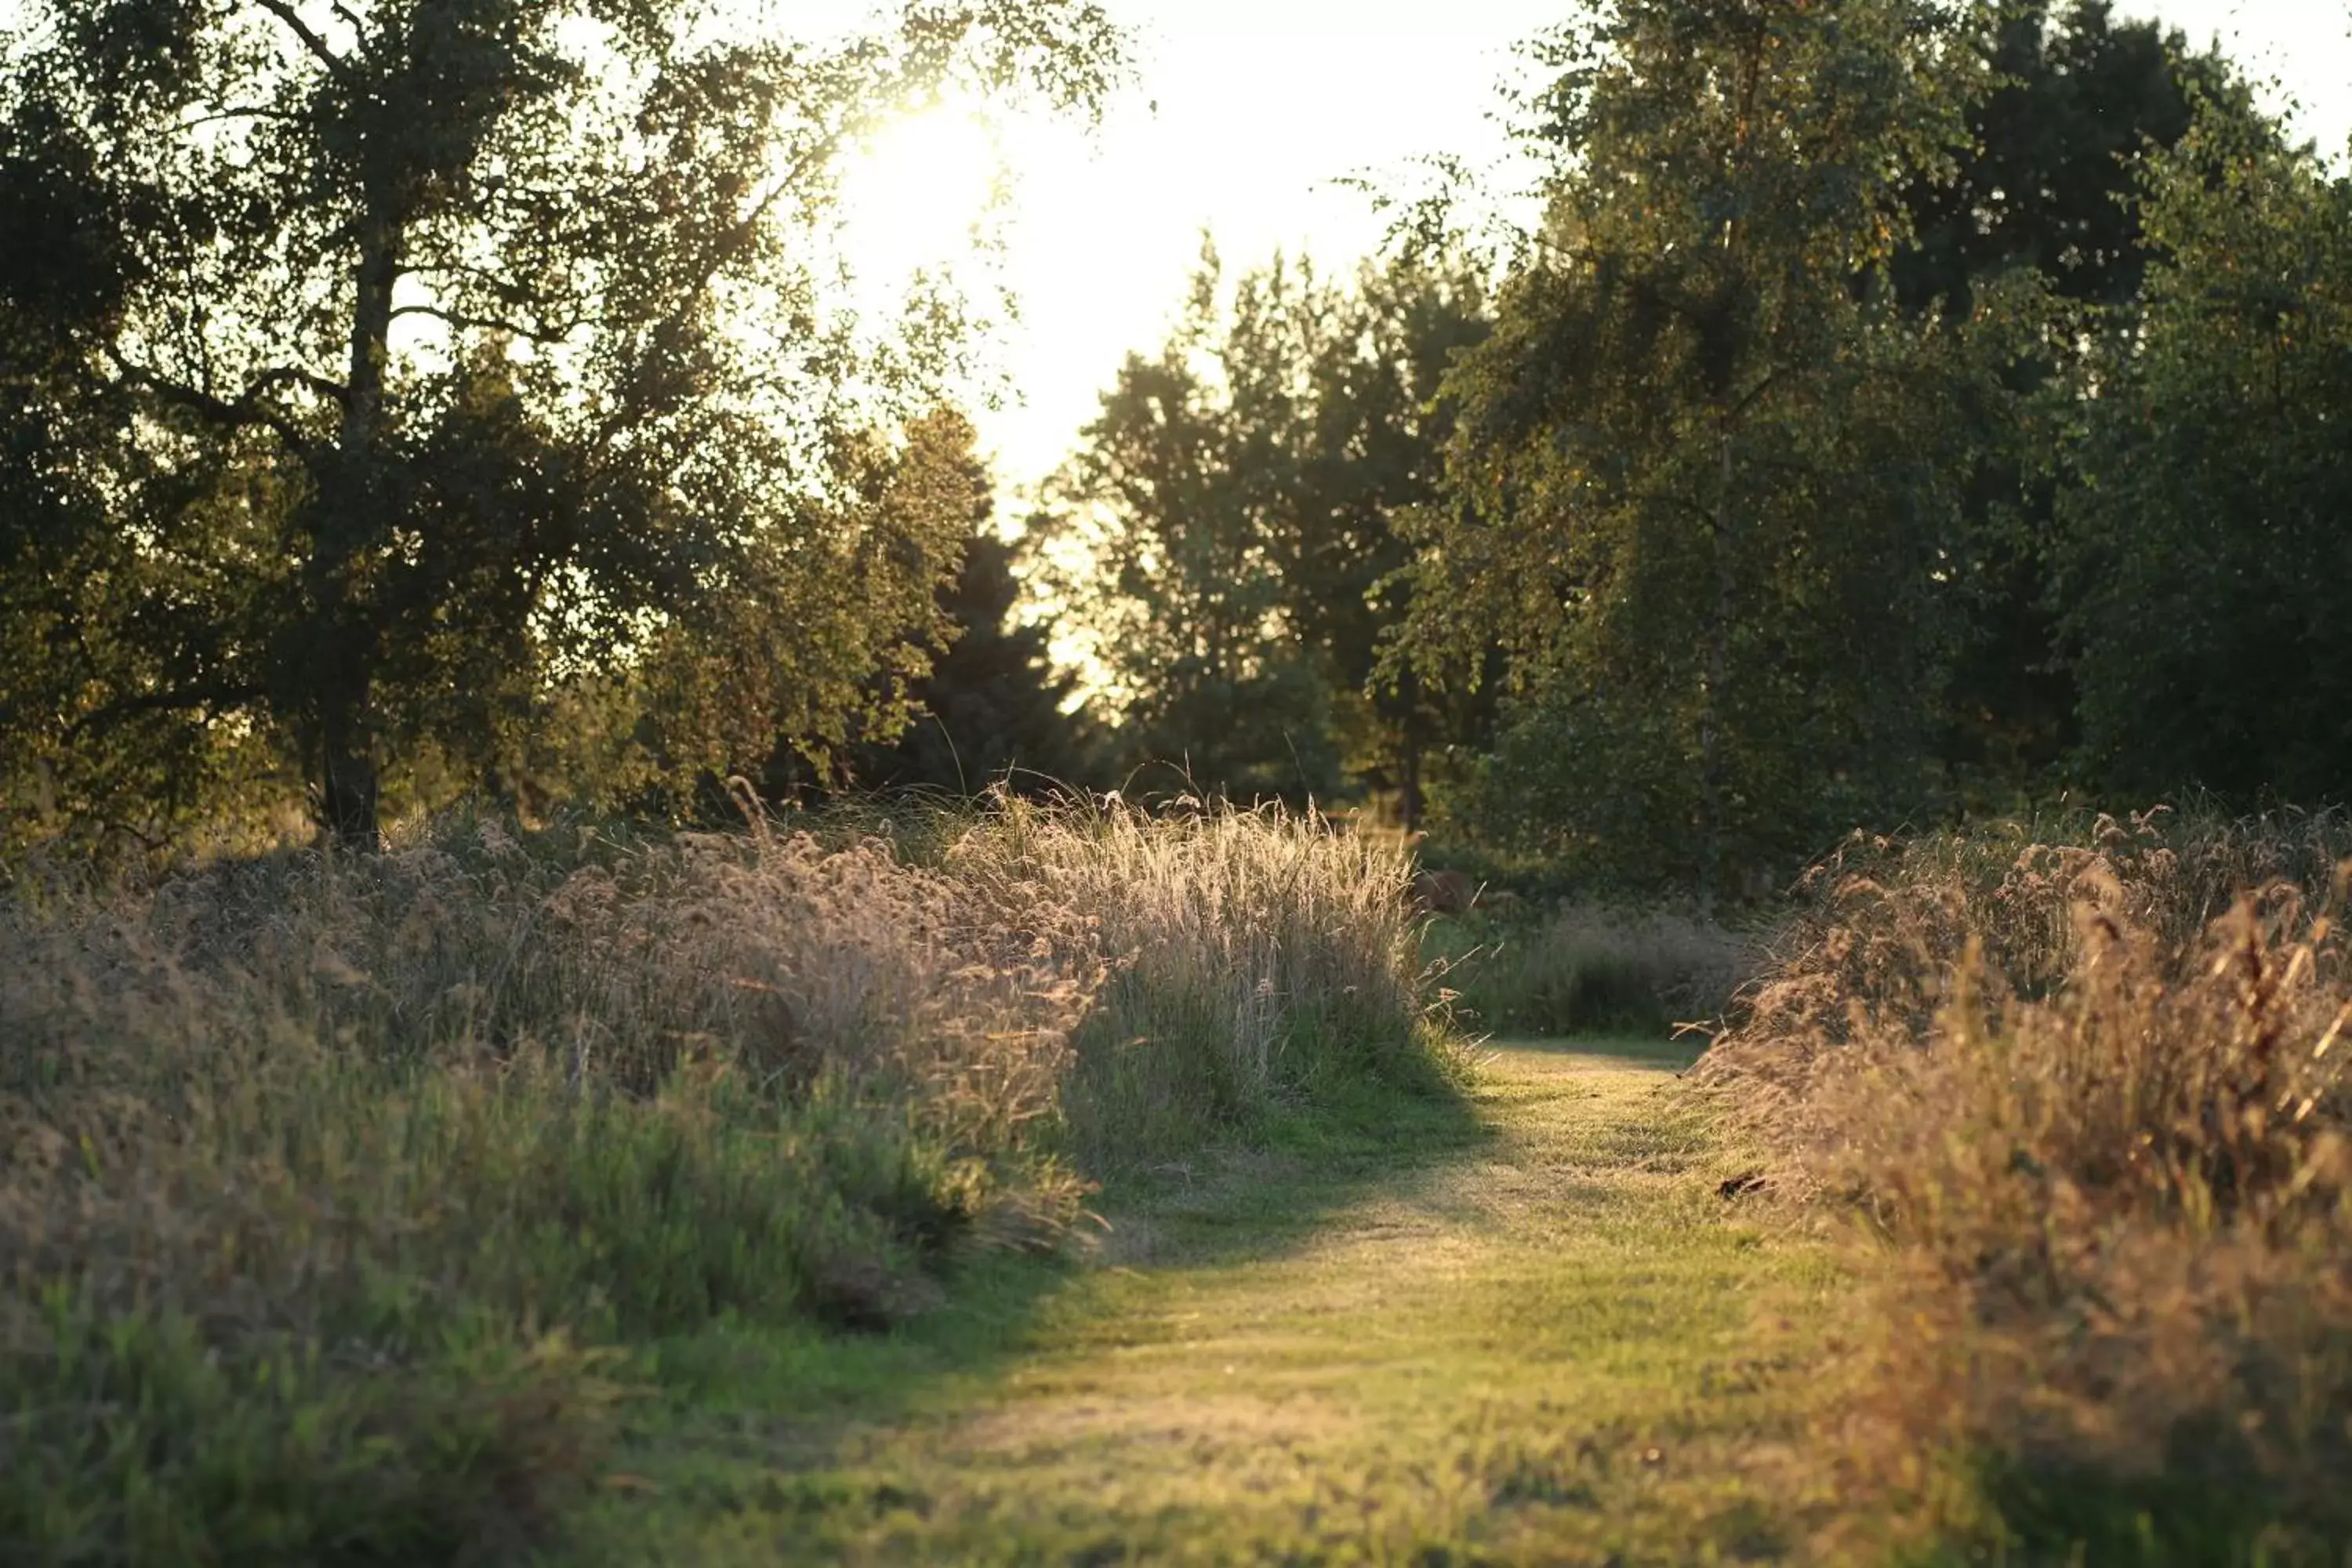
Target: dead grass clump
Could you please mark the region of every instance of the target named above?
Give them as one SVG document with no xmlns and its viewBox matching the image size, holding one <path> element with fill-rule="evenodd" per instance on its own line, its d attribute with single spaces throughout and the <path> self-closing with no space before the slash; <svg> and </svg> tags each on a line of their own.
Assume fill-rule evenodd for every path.
<svg viewBox="0 0 2352 1568">
<path fill-rule="evenodd" d="M 1000 901 L 1063 910 L 1086 922 L 1111 967 L 1082 1030 L 1066 1109 L 1079 1147 L 1094 1164 L 1161 1156 L 1339 1082 L 1372 1079 L 1408 1089 L 1437 1088 L 1451 1070 L 1444 1030 L 1424 1015 L 1418 955 L 1404 896 L 1412 868 L 1400 847 L 1338 829 L 1316 815 L 1188 804 L 1155 816 L 1112 802 L 1041 807 L 1008 798 L 946 852 L 950 873 Z"/>
<path fill-rule="evenodd" d="M 1839 1451 L 1858 1475 L 1909 1494 L 1948 1531 L 2095 1561 L 2334 1562 L 2352 1523 L 2352 966 L 2334 912 L 2343 892 L 2331 858 L 2344 825 L 2315 817 L 2207 825 L 2098 821 L 2085 843 L 2014 845 L 2006 834 L 1865 848 L 1866 868 L 1833 866 L 1776 973 L 1705 1068 L 1783 1149 L 1793 1185 L 1857 1213 L 1882 1245 L 1885 1325 Z"/>
</svg>

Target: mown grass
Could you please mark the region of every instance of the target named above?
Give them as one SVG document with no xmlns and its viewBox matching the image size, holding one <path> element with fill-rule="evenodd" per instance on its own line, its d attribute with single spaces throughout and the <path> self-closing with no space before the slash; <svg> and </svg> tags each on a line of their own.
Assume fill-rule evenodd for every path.
<svg viewBox="0 0 2352 1568">
<path fill-rule="evenodd" d="M 644 1484 L 605 1495 L 579 1537 L 580 1560 L 595 1563 L 1279 1562 L 1687 1563 L 1790 1554 L 1827 1500 L 1790 1489 L 1825 1307 L 1844 1287 L 1824 1249 L 1759 1224 L 1717 1191 L 1738 1158 L 1674 1077 L 1687 1050 L 1642 1042 L 1593 1056 L 1515 1047 L 1482 1068 L 1467 1106 L 1371 1089 L 1276 1122 L 1264 1144 L 1134 1174 L 1104 1194 L 1110 1227 L 1097 1255 L 1049 1278 L 1016 1273 L 884 1341 L 824 1358 L 758 1334 L 708 1337 L 678 1352 L 697 1370 L 660 1409 L 635 1412 L 627 1458 Z"/>
<path fill-rule="evenodd" d="M 1817 873 L 1811 907 L 1784 937 L 1780 964 L 1706 1070 L 1778 1150 L 1783 1186 L 1853 1222 L 1874 1298 L 1855 1375 L 1816 1436 L 1816 1459 L 1857 1505 L 1816 1547 L 1866 1561 L 2334 1564 L 2352 1537 L 2352 1080 L 2346 1068 L 2352 974 L 2338 919 L 2352 829 L 2332 815 L 2231 820 L 2154 815 L 1998 826 L 1904 842 L 1859 839 Z"/>
<path fill-rule="evenodd" d="M 1444 1097 L 1454 1073 L 1442 1033 L 1422 1016 L 1398 859 L 1306 819 L 1213 812 L 1160 818 L 1081 804 L 1051 810 L 1013 805 L 897 839 L 837 830 L 642 839 L 575 827 L 524 836 L 492 817 L 445 818 L 375 858 L 292 852 L 111 891 L 26 879 L 0 914 L 0 1536 L 27 1563 L 497 1562 L 539 1549 L 605 1483 L 623 1412 L 689 1370 L 701 1336 L 746 1332 L 821 1361 L 845 1331 L 887 1328 L 938 1309 L 950 1280 L 988 1282 L 994 1258 L 1063 1246 L 1094 1173 L 1142 1169 L 1364 1084 Z"/>
</svg>

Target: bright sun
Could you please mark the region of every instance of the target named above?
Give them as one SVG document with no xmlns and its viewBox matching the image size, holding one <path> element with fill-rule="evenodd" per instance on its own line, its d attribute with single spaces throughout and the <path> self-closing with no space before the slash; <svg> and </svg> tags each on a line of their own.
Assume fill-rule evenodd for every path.
<svg viewBox="0 0 2352 1568">
<path fill-rule="evenodd" d="M 868 137 L 843 173 L 847 245 L 861 292 L 893 299 L 915 272 L 948 273 L 962 267 L 986 241 L 991 219 L 1003 214 L 1007 168 L 996 129 L 975 109 L 950 101 L 889 121 Z"/>
</svg>

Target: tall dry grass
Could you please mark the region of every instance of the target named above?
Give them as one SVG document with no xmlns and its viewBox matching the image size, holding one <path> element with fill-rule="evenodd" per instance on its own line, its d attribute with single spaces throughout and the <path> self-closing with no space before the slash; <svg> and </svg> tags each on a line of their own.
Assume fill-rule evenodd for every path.
<svg viewBox="0 0 2352 1568">
<path fill-rule="evenodd" d="M 2352 1528 L 2352 973 L 2340 921 L 2351 826 L 2335 816 L 2183 820 L 2154 816 L 2076 823 L 2071 840 L 2010 828 L 1897 843 L 1859 840 L 1822 868 L 1775 972 L 1705 1068 L 1781 1152 L 1790 1185 L 1864 1222 L 1883 1310 L 1864 1374 L 1824 1447 L 1851 1474 L 1943 1531 L 1946 1551 L 2011 1551 L 2029 1561 L 2338 1563 Z"/>
<path fill-rule="evenodd" d="M 947 864 L 979 887 L 1027 886 L 1052 906 L 1085 912 L 1110 969 L 1094 1011 L 1082 1028 L 1068 1107 L 1071 1129 L 1090 1164 L 1164 1154 L 1341 1080 L 1372 1078 L 1408 1090 L 1440 1088 L 1453 1066 L 1444 1029 L 1428 1017 L 1407 897 L 1412 867 L 1401 845 L 1337 830 L 1312 814 L 1189 807 L 1154 817 L 1118 805 L 1044 809 L 1013 799 L 947 852 Z"/>
<path fill-rule="evenodd" d="M 1053 1245 L 1083 1197 L 1079 1159 L 1207 1136 L 1341 1070 L 1432 1075 L 1400 902 L 1367 891 L 1403 871 L 1317 821 L 1213 812 L 1159 820 L 1113 805 L 1007 806 L 929 827 L 918 846 L 835 831 L 638 839 L 580 827 L 524 837 L 490 818 L 446 818 L 373 859 L 297 852 L 189 873 L 139 892 L 22 883 L 0 912 L 0 1531 L 30 1562 L 437 1562 L 520 1552 L 593 1473 L 629 1373 L 627 1346 L 727 1317 L 878 1326 L 935 1300 L 951 1259 L 974 1247 Z"/>
</svg>

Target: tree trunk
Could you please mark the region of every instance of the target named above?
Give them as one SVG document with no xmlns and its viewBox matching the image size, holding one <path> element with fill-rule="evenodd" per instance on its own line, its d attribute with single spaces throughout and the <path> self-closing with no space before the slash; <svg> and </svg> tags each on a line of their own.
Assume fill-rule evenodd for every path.
<svg viewBox="0 0 2352 1568">
<path fill-rule="evenodd" d="M 1721 743 L 1719 739 L 1721 694 L 1727 672 L 1727 649 L 1732 601 L 1731 522 L 1734 464 L 1732 438 L 1727 427 L 1721 433 L 1719 487 L 1710 534 L 1714 573 L 1714 605 L 1706 632 L 1701 712 L 1700 834 L 1697 900 L 1701 920 L 1712 920 L 1721 872 L 1723 825 Z"/>
<path fill-rule="evenodd" d="M 354 581 L 355 571 L 375 533 L 379 497 L 376 454 L 394 291 L 400 273 L 400 226 L 381 203 L 372 202 L 361 226 L 346 397 L 331 482 L 322 488 L 308 575 L 315 632 L 311 668 L 296 677 L 311 689 L 320 742 L 322 825 L 342 847 L 372 853 L 381 847 L 379 763 L 373 702 L 377 650 L 373 615 L 364 584 Z"/>
<path fill-rule="evenodd" d="M 321 693 L 320 721 L 322 743 L 322 814 L 324 825 L 337 844 L 344 847 L 372 854 L 382 847 L 379 815 L 380 783 L 373 735 L 366 717 L 371 696 L 363 687 L 355 691 L 342 687 Z"/>
<path fill-rule="evenodd" d="M 1400 812 L 1403 831 L 1409 835 L 1418 831 L 1423 811 L 1422 772 L 1423 744 L 1421 734 L 1418 678 L 1409 668 L 1399 677 L 1399 692 L 1404 710 L 1400 731 L 1401 758 L 1401 793 Z"/>
</svg>

